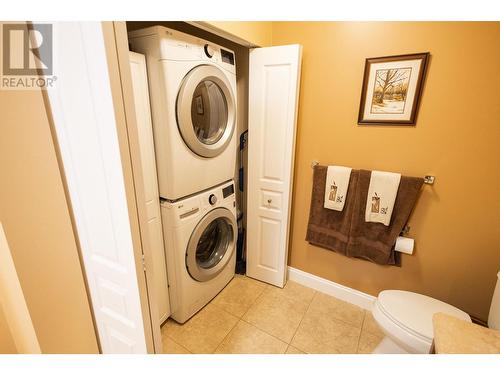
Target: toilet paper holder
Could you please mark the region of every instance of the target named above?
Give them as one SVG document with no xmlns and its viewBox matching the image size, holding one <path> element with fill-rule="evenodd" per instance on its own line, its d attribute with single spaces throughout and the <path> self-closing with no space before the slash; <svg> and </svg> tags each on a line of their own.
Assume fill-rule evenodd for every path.
<svg viewBox="0 0 500 375">
<path fill-rule="evenodd" d="M 435 181 L 435 176 L 431 175 L 428 175 L 424 176 L 424 183 L 426 184 L 433 185 Z"/>
<path fill-rule="evenodd" d="M 424 178 L 424 183 L 428 185 L 433 185 L 435 181 L 436 177 L 432 175 L 425 175 Z M 319 165 L 319 161 L 315 160 L 314 159 L 311 163 L 311 168 L 313 168 Z"/>
</svg>

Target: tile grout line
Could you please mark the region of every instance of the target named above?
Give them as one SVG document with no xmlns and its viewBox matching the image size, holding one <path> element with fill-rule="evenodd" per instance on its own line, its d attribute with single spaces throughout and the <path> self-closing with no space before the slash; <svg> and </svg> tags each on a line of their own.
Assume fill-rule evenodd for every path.
<svg viewBox="0 0 500 375">
<path fill-rule="evenodd" d="M 298 331 L 302 322 L 310 307 L 316 295 L 316 290 L 313 290 L 313 296 L 310 301 L 295 331 L 290 341 L 289 346 L 290 346 Z M 309 354 L 309 353 L 299 348 L 297 348 L 305 353 Z"/>
<path fill-rule="evenodd" d="M 247 310 L 243 313 L 241 317 L 237 316 L 233 313 L 223 308 L 225 307 L 220 306 L 216 303 L 213 302 L 217 296 L 212 299 L 207 305 L 211 303 L 214 307 L 218 308 L 232 316 L 236 318 L 237 320 L 236 324 L 234 325 L 222 339 L 218 344 L 212 353 L 214 354 L 224 341 L 233 331 L 240 321 L 242 321 L 246 323 L 249 323 L 245 321 L 242 318 L 246 313 L 253 305 L 263 293 L 264 291 L 267 287 L 265 284 L 260 293 L 253 302 L 249 306 Z M 219 296 L 225 288 L 218 294 Z"/>
<path fill-rule="evenodd" d="M 363 311 L 363 319 L 360 326 L 359 327 L 355 325 L 351 322 L 347 322 L 341 319 L 334 317 L 330 317 L 332 320 L 338 323 L 342 324 L 347 325 L 353 328 L 359 329 L 359 333 L 358 340 L 356 348 L 356 354 L 357 352 L 359 343 L 362 330 L 363 330 L 364 318 L 365 320 L 366 312 L 368 310 L 362 309 Z M 314 290 L 314 295 L 310 302 L 308 307 L 301 320 L 290 342 L 290 345 L 296 335 L 305 316 L 310 309 L 310 305 L 311 306 L 314 299 L 317 295 L 321 293 L 320 291 Z M 312 354 L 305 351 L 300 348 L 297 348 L 309 354 Z"/>
<path fill-rule="evenodd" d="M 180 343 L 175 340 L 174 339 L 174 338 L 169 335 L 165 333 L 165 336 L 170 339 L 178 345 L 180 346 L 187 351 L 188 351 L 189 354 L 193 354 L 190 350 Z M 173 353 L 163 353 L 163 345 L 162 346 L 162 354 L 175 354 Z M 163 340 L 162 339 L 162 344 L 163 344 Z M 170 319 L 172 318 L 167 318 Z M 163 332 L 162 335 L 163 337 Z"/>
<path fill-rule="evenodd" d="M 206 305 L 211 304 L 212 304 L 228 313 L 237 318 L 241 320 L 242 318 L 261 296 L 266 288 L 267 288 L 267 285 L 265 284 L 260 292 L 255 299 L 249 306 L 242 315 L 241 317 L 238 316 L 231 312 L 227 310 L 222 306 L 221 307 L 218 303 L 214 302 L 217 297 L 222 293 L 227 286 L 215 297 Z M 249 278 L 245 276 L 244 276 L 243 278 Z"/>
<path fill-rule="evenodd" d="M 362 334 L 367 311 L 365 309 L 364 313 L 363 320 L 362 322 L 360 331 L 357 343 L 356 350 L 356 354 L 360 353 L 359 352 L 359 347 L 360 343 L 361 335 Z"/>
<path fill-rule="evenodd" d="M 289 345 L 288 343 L 268 332 L 259 327 L 249 322 L 242 319 L 243 318 L 238 318 L 238 321 L 224 337 L 220 343 L 218 345 L 214 351 L 214 353 L 231 333 L 238 324 L 240 322 L 246 323 L 259 331 L 287 345 Z M 237 318 L 235 315 L 231 314 L 230 315 Z"/>
<path fill-rule="evenodd" d="M 344 320 L 338 317 L 331 317 L 331 319 L 338 323 L 349 325 L 351 327 L 356 328 L 360 328 L 362 331 L 364 320 L 364 316 L 366 315 L 366 311 L 369 311 L 359 307 L 363 312 L 363 319 L 360 326 L 359 327 L 355 324 L 352 322 Z M 336 297 L 331 296 L 327 295 L 327 296 L 332 298 L 338 300 Z M 319 292 L 321 291 L 317 291 L 315 292 L 320 293 L 325 294 L 321 292 Z M 341 301 L 341 300 L 339 301 L 343 302 L 345 301 Z M 347 303 L 351 305 L 353 304 Z"/>
<path fill-rule="evenodd" d="M 241 317 L 238 316 L 234 314 L 234 313 L 227 310 L 222 306 L 221 306 L 218 304 L 214 303 L 214 306 L 226 312 L 236 318 L 240 320 L 242 320 L 243 317 L 255 303 L 259 298 L 262 294 L 265 288 L 263 288 L 263 289 L 260 293 L 256 298 L 249 306 L 241 316 Z M 211 301 L 209 304 L 212 303 Z"/>
<path fill-rule="evenodd" d="M 236 325 L 239 319 L 239 318 L 232 314 L 226 311 L 222 308 L 212 303 L 213 299 L 211 301 L 184 323 L 182 324 L 175 322 L 175 324 L 177 324 L 181 326 L 181 328 L 185 326 L 187 324 L 194 318 L 209 306 L 217 310 L 223 311 L 237 320 Z M 166 334 L 166 335 L 176 343 L 178 344 L 187 350 L 192 354 L 204 354 L 202 353 L 194 353 L 187 348 L 183 345 L 179 343 L 170 335 Z M 227 335 L 228 334 L 226 334 L 222 340 L 224 340 Z M 233 326 L 229 332 L 228 333 L 235 327 Z M 218 346 L 222 341 L 217 345 L 216 350 Z"/>
<path fill-rule="evenodd" d="M 245 311 L 241 316 L 239 319 L 242 320 L 243 316 L 253 307 L 259 298 L 263 295 L 265 290 L 266 290 L 267 286 L 268 285 L 264 285 L 264 286 L 261 291 L 251 304 L 248 307 Z"/>
<path fill-rule="evenodd" d="M 280 338 L 272 334 L 257 326 L 253 324 L 242 319 L 241 318 L 242 322 L 243 322 L 262 332 L 276 339 L 281 342 L 286 344 L 289 345 L 288 343 L 284 341 Z"/>
<path fill-rule="evenodd" d="M 335 297 L 322 292 L 317 290 L 315 290 L 316 293 L 326 295 L 326 296 L 334 299 L 346 304 L 351 305 L 360 309 L 363 311 L 363 319 L 361 323 L 361 326 L 359 327 L 353 323 L 354 322 L 344 320 L 338 317 L 332 317 L 330 318 L 339 323 L 346 324 L 354 328 L 360 328 L 362 329 L 364 321 L 364 318 L 366 314 L 367 310 L 351 303 L 341 300 Z"/>
<path fill-rule="evenodd" d="M 228 332 L 222 339 L 216 347 L 212 352 L 212 354 L 216 354 L 217 349 L 221 346 L 225 339 L 230 335 L 241 320 L 242 319 L 238 319 L 238 321 L 236 323 Z M 229 354 L 227 353 L 219 353 L 222 354 Z"/>
<path fill-rule="evenodd" d="M 224 341 L 231 333 L 238 324 L 240 322 L 246 323 L 259 331 L 270 336 L 287 345 L 289 345 L 288 343 L 268 332 L 259 327 L 258 327 L 251 323 L 246 321 L 241 318 L 238 318 L 238 322 L 235 324 L 218 345 L 214 351 L 214 354 L 220 346 Z M 234 318 L 235 316 L 231 314 Z"/>
<path fill-rule="evenodd" d="M 291 344 L 305 315 L 309 309 L 310 305 L 311 305 L 314 298 L 318 292 L 314 289 L 304 286 L 304 287 L 313 291 L 313 295 L 309 302 L 307 306 L 306 310 L 301 318 L 301 319 L 291 338 L 289 343 L 269 332 L 243 319 L 242 320 L 257 329 L 267 334 L 288 345 L 287 348 L 292 345 Z M 265 289 L 272 289 L 277 287 L 270 285 L 266 285 L 266 287 L 259 298 L 258 297 L 254 303 L 257 303 L 257 299 L 261 298 L 264 293 Z M 297 302 L 295 299 L 285 295 L 282 297 L 291 302 Z M 283 288 L 277 288 L 280 289 L 285 289 Z M 307 354 L 307 353 L 300 349 L 302 351 Z"/>
<path fill-rule="evenodd" d="M 243 317 L 248 311 L 265 293 L 266 289 L 273 286 L 264 284 L 259 294 L 242 315 L 241 317 L 237 316 L 233 313 L 225 309 L 221 306 L 214 302 L 217 296 L 207 303 L 200 311 L 195 314 L 192 318 L 198 314 L 204 309 L 211 304 L 215 308 L 223 311 L 237 319 L 236 323 L 220 341 L 212 352 L 214 354 L 222 344 L 227 337 L 231 334 L 240 321 L 242 321 L 248 324 L 262 332 L 276 339 L 285 344 L 288 344 L 280 339 L 276 337 L 246 321 L 242 319 Z M 191 354 L 195 354 L 183 345 L 178 342 L 170 335 L 169 336 L 165 331 L 165 335 L 173 341 Z"/>
<path fill-rule="evenodd" d="M 241 320 L 262 332 L 263 332 L 272 337 L 288 345 L 290 345 L 291 341 L 293 339 L 293 335 L 289 343 L 269 332 L 261 328 L 250 322 L 243 319 L 243 318 L 246 313 L 242 316 Z M 277 288 L 277 287 L 270 285 L 266 285 L 266 286 L 260 296 L 256 299 L 252 305 L 247 311 L 248 312 L 253 305 L 253 304 L 257 303 L 257 300 L 263 296 L 261 295 L 264 295 L 265 290 L 269 288 Z M 296 302 L 294 299 L 287 296 L 282 297 L 292 302 Z M 316 291 L 312 289 L 313 291 L 313 299 L 316 292 Z M 299 322 L 299 326 L 302 320 Z M 310 302 L 307 306 L 309 307 Z M 299 328 L 297 327 L 296 331 Z M 312 299 L 311 297 L 311 301 L 312 303 Z M 308 307 L 306 310 L 307 311 Z"/>
<path fill-rule="evenodd" d="M 266 285 L 261 292 L 248 308 L 245 312 L 240 318 L 242 320 L 248 323 L 247 321 L 243 319 L 243 318 L 254 305 L 256 305 L 259 300 L 263 297 L 268 286 Z"/>
<path fill-rule="evenodd" d="M 254 324 L 247 321 L 243 318 L 248 312 L 253 307 L 267 294 L 276 289 L 283 289 L 265 283 L 262 288 L 258 293 L 252 303 L 250 303 L 240 317 L 229 311 L 215 303 L 215 298 L 210 301 L 206 306 L 210 305 L 225 312 L 236 319 L 236 322 L 222 339 L 218 343 L 212 353 L 216 352 L 224 342 L 232 333 L 237 325 L 241 322 L 243 322 L 253 327 L 257 330 L 277 340 L 285 345 L 285 352 L 292 346 L 291 343 L 296 336 L 299 329 L 314 300 L 320 292 L 310 288 L 313 292 L 313 295 L 307 305 L 307 307 L 298 324 L 289 342 L 286 341 L 281 338 L 274 335 L 266 330 L 259 327 Z M 354 328 L 359 329 L 359 333 L 356 348 L 356 354 L 359 350 L 360 340 L 366 318 L 367 310 L 363 309 L 363 318 L 359 327 L 351 322 L 345 321 L 339 318 L 332 317 L 331 319 L 339 323 L 348 325 Z M 171 339 L 171 340 L 189 353 L 194 354 L 187 348 L 165 332 L 165 336 Z M 283 295 L 284 298 L 291 302 L 295 302 L 295 299 L 287 295 Z"/>
<path fill-rule="evenodd" d="M 273 288 L 277 288 L 277 287 L 267 284 L 266 284 L 262 291 L 259 295 L 249 307 L 245 313 L 244 313 L 240 319 L 243 322 L 248 324 L 258 330 L 270 336 L 287 345 L 287 347 L 284 353 L 281 354 L 285 354 L 287 349 L 291 344 L 291 340 L 293 339 L 293 335 L 289 343 L 288 343 L 280 338 L 269 332 L 259 327 L 254 324 L 243 319 L 243 318 L 246 314 L 257 302 L 265 293 L 266 289 Z M 316 291 L 312 289 L 313 291 L 313 298 L 311 298 L 311 302 L 309 302 L 308 307 L 312 301 L 316 292 Z M 292 300 L 290 301 L 295 302 L 292 298 L 285 296 L 283 297 L 287 299 L 288 300 Z M 299 328 L 297 327 L 296 331 Z M 300 321 L 299 324 L 300 326 Z"/>
<path fill-rule="evenodd" d="M 224 341 L 230 334 L 238 324 L 241 319 L 233 314 L 227 311 L 221 307 L 214 304 L 213 307 L 214 307 L 223 311 L 235 318 L 237 319 L 236 323 L 233 326 L 228 332 L 221 340 L 217 345 L 215 348 L 215 349 L 210 353 L 215 354 L 215 352 Z"/>
</svg>

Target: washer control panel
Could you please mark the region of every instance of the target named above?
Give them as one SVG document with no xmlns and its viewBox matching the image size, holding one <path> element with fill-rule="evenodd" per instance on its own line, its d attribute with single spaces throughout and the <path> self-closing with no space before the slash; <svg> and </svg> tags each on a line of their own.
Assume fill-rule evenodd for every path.
<svg viewBox="0 0 500 375">
<path fill-rule="evenodd" d="M 169 201 L 161 198 L 162 215 L 165 215 L 165 223 L 170 227 L 174 227 L 188 221 L 197 220 L 205 215 L 209 212 L 219 207 L 223 207 L 233 211 L 236 206 L 234 181 L 228 181 L 228 182 L 198 194 L 193 195 L 177 201 Z"/>
</svg>

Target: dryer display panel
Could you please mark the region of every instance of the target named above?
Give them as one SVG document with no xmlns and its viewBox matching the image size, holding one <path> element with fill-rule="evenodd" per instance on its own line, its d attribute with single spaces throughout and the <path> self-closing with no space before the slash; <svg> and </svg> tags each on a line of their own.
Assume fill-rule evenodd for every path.
<svg viewBox="0 0 500 375">
<path fill-rule="evenodd" d="M 223 49 L 220 50 L 221 54 L 222 61 L 229 64 L 234 65 L 234 54 L 230 52 Z"/>
</svg>

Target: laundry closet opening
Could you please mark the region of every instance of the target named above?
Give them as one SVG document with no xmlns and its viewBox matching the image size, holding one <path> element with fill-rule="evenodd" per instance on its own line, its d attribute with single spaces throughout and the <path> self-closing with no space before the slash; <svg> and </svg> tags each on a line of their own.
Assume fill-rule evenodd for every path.
<svg viewBox="0 0 500 375">
<path fill-rule="evenodd" d="M 183 324 L 218 294 L 234 276 L 238 259 L 238 272 L 245 273 L 243 260 L 245 216 L 244 172 L 247 160 L 246 148 L 240 144 L 240 138 L 244 143 L 248 121 L 248 70 L 249 48 L 183 22 L 127 22 L 130 68 L 137 122 L 136 132 L 129 130 L 129 138 L 137 137 L 135 150 L 131 147 L 132 160 L 136 152 L 136 169 L 142 169 L 141 173 L 133 173 L 138 206 L 145 205 L 143 218 L 139 217 L 148 293 L 148 301 L 155 352 L 162 354 L 164 345 L 176 345 L 171 342 L 165 343 L 161 330 L 169 318 Z"/>
<path fill-rule="evenodd" d="M 140 291 L 148 351 L 157 353 L 168 352 L 184 348 L 171 337 L 182 331 L 184 324 L 195 324 L 200 320 L 218 321 L 223 327 L 215 332 L 206 331 L 207 340 L 216 340 L 206 348 L 188 348 L 192 352 L 214 352 L 228 332 L 236 328 L 245 311 L 230 311 L 234 306 L 227 306 L 218 313 L 213 311 L 222 292 L 232 288 L 243 295 L 249 288 L 261 294 L 267 283 L 283 289 L 286 279 L 294 149 L 301 52 L 299 45 L 262 48 L 210 26 L 204 22 L 115 22 L 113 26 L 126 122 L 127 144 L 133 177 L 133 186 L 141 248 L 135 256 L 141 258 L 145 288 Z M 255 124 L 249 133 L 249 124 Z"/>
</svg>

